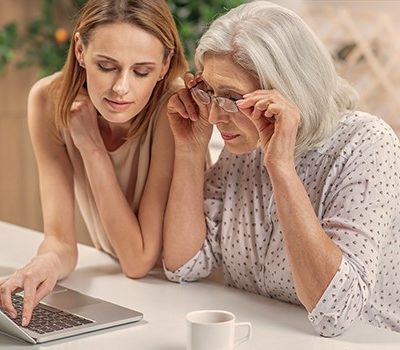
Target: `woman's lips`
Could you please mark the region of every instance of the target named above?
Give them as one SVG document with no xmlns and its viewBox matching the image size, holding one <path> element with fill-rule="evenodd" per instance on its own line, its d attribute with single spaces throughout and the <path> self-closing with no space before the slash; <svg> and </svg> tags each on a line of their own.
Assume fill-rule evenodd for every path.
<svg viewBox="0 0 400 350">
<path fill-rule="evenodd" d="M 228 141 L 232 140 L 240 136 L 241 135 L 228 133 L 221 132 L 221 138 L 222 136 L 223 140 Z"/>
<path fill-rule="evenodd" d="M 106 98 L 105 100 L 108 105 L 114 110 L 120 112 L 127 110 L 131 105 L 134 102 L 122 101 L 116 101 L 110 100 Z"/>
</svg>

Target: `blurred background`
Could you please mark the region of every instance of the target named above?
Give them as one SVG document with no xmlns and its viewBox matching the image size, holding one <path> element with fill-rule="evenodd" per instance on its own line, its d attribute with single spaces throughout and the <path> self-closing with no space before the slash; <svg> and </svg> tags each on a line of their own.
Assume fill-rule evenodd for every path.
<svg viewBox="0 0 400 350">
<path fill-rule="evenodd" d="M 42 223 L 37 170 L 27 128 L 26 107 L 28 92 L 33 83 L 41 77 L 61 69 L 69 45 L 74 16 L 86 0 L 0 0 L 0 209 L 0 220 L 17 224 L 42 231 Z M 361 96 L 360 109 L 378 115 L 387 121 L 399 136 L 400 132 L 400 22 L 400 0 L 335 0 L 273 0 L 272 2 L 291 8 L 306 21 L 328 47 L 339 73 L 357 89 Z M 192 58 L 197 40 L 212 19 L 245 1 L 241 0 L 167 0 L 175 17 L 188 59 Z M 90 244 L 82 219 L 77 211 L 77 233 L 80 242 Z M 213 160 L 216 160 L 222 144 L 218 134 L 214 133 L 210 144 Z"/>
</svg>

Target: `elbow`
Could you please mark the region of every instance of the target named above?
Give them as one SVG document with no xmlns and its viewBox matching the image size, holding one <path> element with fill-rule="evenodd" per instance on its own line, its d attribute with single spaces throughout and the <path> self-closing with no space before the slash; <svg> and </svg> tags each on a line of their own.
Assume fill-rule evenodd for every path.
<svg viewBox="0 0 400 350">
<path fill-rule="evenodd" d="M 347 328 L 345 327 L 329 327 L 325 326 L 320 329 L 316 329 L 320 336 L 328 338 L 331 338 L 336 337 L 342 334 L 346 331 Z"/>
<path fill-rule="evenodd" d="M 129 263 L 125 264 L 121 263 L 122 271 L 126 277 L 133 279 L 138 279 L 146 277 L 147 275 L 151 270 L 155 264 L 156 261 L 142 260 L 138 261 L 130 261 Z"/>
<path fill-rule="evenodd" d="M 123 270 L 124 275 L 129 278 L 132 279 L 138 279 L 146 277 L 148 273 L 151 270 L 137 269 L 131 269 L 127 270 Z"/>
<path fill-rule="evenodd" d="M 355 319 L 347 316 L 343 318 L 332 315 L 322 315 L 317 322 L 313 316 L 308 316 L 315 330 L 320 336 L 329 338 L 336 337 L 342 334 L 351 327 Z"/>
<path fill-rule="evenodd" d="M 181 261 L 177 260 L 175 256 L 173 256 L 169 257 L 168 255 L 164 254 L 163 260 L 164 268 L 165 269 L 168 271 L 173 273 L 180 268 L 183 264 Z"/>
</svg>

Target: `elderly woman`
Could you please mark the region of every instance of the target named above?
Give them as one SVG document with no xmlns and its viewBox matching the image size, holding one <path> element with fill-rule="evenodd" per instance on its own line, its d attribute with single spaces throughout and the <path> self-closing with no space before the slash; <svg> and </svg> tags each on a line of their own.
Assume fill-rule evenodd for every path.
<svg viewBox="0 0 400 350">
<path fill-rule="evenodd" d="M 178 282 L 195 280 L 206 277 L 217 266 L 222 265 L 226 285 L 289 302 L 305 305 L 311 325 L 323 336 L 337 336 L 359 319 L 380 327 L 400 331 L 400 279 L 398 275 L 400 263 L 400 177 L 399 141 L 391 129 L 381 120 L 369 114 L 353 110 L 358 97 L 353 89 L 337 75 L 327 51 L 303 21 L 293 12 L 265 1 L 254 1 L 238 7 L 215 21 L 201 39 L 196 54 L 196 65 L 202 73 L 187 82 L 187 88 L 181 90 L 170 99 L 168 106 L 169 119 L 176 145 L 174 172 L 165 221 L 164 264 L 168 278 Z M 203 167 L 213 124 L 217 127 L 225 143 L 225 147 L 215 165 L 204 175 Z"/>
</svg>

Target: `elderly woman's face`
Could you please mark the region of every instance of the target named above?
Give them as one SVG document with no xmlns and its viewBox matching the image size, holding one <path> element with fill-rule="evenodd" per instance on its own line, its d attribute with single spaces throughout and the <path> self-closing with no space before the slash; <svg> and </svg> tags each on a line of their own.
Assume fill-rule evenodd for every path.
<svg viewBox="0 0 400 350">
<path fill-rule="evenodd" d="M 211 94 L 218 96 L 234 99 L 241 99 L 243 95 L 258 89 L 258 85 L 254 78 L 250 75 L 240 66 L 234 63 L 228 55 L 223 55 L 205 54 L 204 67 L 202 77 L 206 86 L 206 90 Z M 229 151 L 235 154 L 241 154 L 246 153 L 255 149 L 259 138 L 258 132 L 254 124 L 250 119 L 240 112 L 233 113 L 227 112 L 213 102 L 211 106 L 209 117 L 209 122 L 216 126 L 220 132 L 225 144 Z"/>
</svg>

